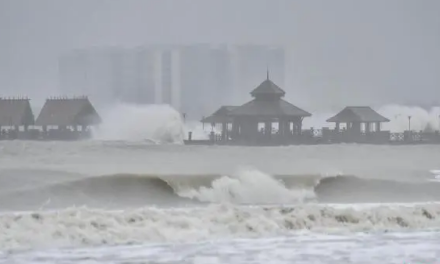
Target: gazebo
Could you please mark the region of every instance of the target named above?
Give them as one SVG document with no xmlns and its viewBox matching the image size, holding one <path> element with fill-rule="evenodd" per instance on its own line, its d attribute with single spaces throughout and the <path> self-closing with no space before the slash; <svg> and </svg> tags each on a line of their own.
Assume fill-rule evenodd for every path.
<svg viewBox="0 0 440 264">
<path fill-rule="evenodd" d="M 332 122 L 336 124 L 335 131 L 329 134 L 331 136 L 330 141 L 347 142 L 367 142 L 376 143 L 389 141 L 389 131 L 381 131 L 381 123 L 387 122 L 391 121 L 375 111 L 370 107 L 366 106 L 348 106 L 331 118 L 327 119 L 327 122 Z M 340 126 L 341 122 L 346 124 L 346 129 L 341 131 Z M 362 129 L 362 125 L 364 125 L 364 129 Z"/>
<path fill-rule="evenodd" d="M 227 139 L 226 135 L 228 124 L 232 124 L 232 130 L 230 136 L 233 141 L 238 141 L 245 142 L 252 144 L 266 143 L 274 139 L 278 141 L 286 142 L 293 139 L 298 139 L 301 134 L 303 118 L 311 116 L 311 114 L 282 99 L 285 95 L 285 91 L 271 81 L 268 74 L 266 79 L 250 93 L 254 99 L 240 106 L 227 108 L 225 107 L 221 108 L 212 115 L 201 122 L 208 121 L 213 124 L 217 123 L 221 123 L 223 128 L 222 140 Z M 273 123 L 278 124 L 278 131 L 273 134 Z M 259 127 L 261 123 L 264 128 L 260 130 Z M 218 113 L 223 109 L 222 115 Z"/>
<path fill-rule="evenodd" d="M 346 123 L 347 130 L 355 132 L 361 133 L 361 125 L 365 123 L 365 132 L 379 132 L 381 127 L 381 123 L 387 122 L 391 121 L 384 117 L 375 111 L 371 107 L 365 106 L 348 106 L 331 118 L 327 119 L 327 122 L 332 122 L 336 124 L 336 130 L 339 131 L 341 123 Z M 371 125 L 374 124 L 374 127 Z"/>
</svg>

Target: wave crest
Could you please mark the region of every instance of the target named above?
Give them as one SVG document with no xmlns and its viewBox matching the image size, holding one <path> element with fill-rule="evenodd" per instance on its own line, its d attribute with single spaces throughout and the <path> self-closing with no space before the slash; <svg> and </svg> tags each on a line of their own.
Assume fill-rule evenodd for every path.
<svg viewBox="0 0 440 264">
<path fill-rule="evenodd" d="M 353 203 L 358 202 L 417 202 L 440 201 L 440 194 L 437 184 L 429 181 L 409 182 L 403 182 L 363 178 L 345 175 L 335 176 L 305 175 L 278 175 L 272 176 L 254 169 L 243 169 L 230 176 L 214 175 L 147 175 L 122 174 L 88 177 L 74 180 L 36 185 L 23 189 L 17 189 L 0 192 L 0 210 L 29 210 L 63 208 L 71 206 L 84 206 L 112 209 L 139 207 L 150 205 L 165 206 L 182 206 L 204 203 L 265 204 L 295 204 L 307 202 Z"/>
<path fill-rule="evenodd" d="M 315 195 L 312 189 L 293 188 L 291 189 L 287 188 L 283 182 L 257 170 L 250 169 L 244 169 L 231 177 L 225 176 L 214 180 L 210 187 L 201 187 L 198 189 L 179 190 L 178 193 L 180 196 L 198 200 L 204 202 L 226 202 L 244 204 L 251 204 L 255 203 L 260 204 L 285 204 L 302 202 L 309 200 L 314 199 Z"/>
</svg>

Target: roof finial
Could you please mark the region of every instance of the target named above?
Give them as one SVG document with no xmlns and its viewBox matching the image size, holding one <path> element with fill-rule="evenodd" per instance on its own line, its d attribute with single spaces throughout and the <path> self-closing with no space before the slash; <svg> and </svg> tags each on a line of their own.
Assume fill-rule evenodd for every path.
<svg viewBox="0 0 440 264">
<path fill-rule="evenodd" d="M 269 80 L 270 79 L 269 74 L 269 67 L 267 65 L 267 80 Z"/>
</svg>

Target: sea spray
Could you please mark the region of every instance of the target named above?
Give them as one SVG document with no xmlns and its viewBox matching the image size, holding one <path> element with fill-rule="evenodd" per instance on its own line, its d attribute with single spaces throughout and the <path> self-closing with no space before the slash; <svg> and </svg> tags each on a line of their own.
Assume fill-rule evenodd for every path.
<svg viewBox="0 0 440 264">
<path fill-rule="evenodd" d="M 411 126 L 411 130 L 420 131 L 430 128 L 433 130 L 440 130 L 440 107 L 434 107 L 428 110 L 419 107 L 415 107 L 395 105 L 388 105 L 380 108 L 378 110 L 379 113 L 390 119 L 390 122 L 383 125 L 384 130 L 389 130 L 393 132 L 400 132 L 406 130 Z M 411 118 L 410 123 L 408 117 L 410 116 Z"/>
<path fill-rule="evenodd" d="M 94 139 L 101 140 L 113 140 L 136 141 L 151 141 L 159 144 L 163 143 L 182 144 L 184 139 L 184 124 L 180 113 L 168 105 L 145 105 L 119 104 L 106 112 L 103 116 L 103 122 L 100 127 L 93 131 Z"/>
<path fill-rule="evenodd" d="M 217 127 L 210 124 L 203 124 L 198 121 L 189 121 L 185 123 L 185 135 L 187 136 L 190 131 L 192 134 L 192 139 L 199 140 L 207 140 L 209 139 L 209 135 L 212 131 L 217 134 L 221 133 L 221 129 Z"/>
</svg>

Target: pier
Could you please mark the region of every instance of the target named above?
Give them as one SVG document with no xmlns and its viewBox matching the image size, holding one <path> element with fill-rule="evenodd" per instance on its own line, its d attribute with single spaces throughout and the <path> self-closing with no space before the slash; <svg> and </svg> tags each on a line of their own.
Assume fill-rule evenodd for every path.
<svg viewBox="0 0 440 264">
<path fill-rule="evenodd" d="M 335 124 L 335 128 L 303 129 L 302 125 L 304 118 L 310 117 L 312 114 L 284 100 L 285 91 L 269 79 L 269 73 L 267 78 L 251 92 L 252 100 L 240 106 L 222 106 L 211 115 L 201 120 L 202 123 L 216 127 L 221 127 L 221 133 L 210 132 L 209 139 L 203 140 L 193 140 L 191 131 L 184 143 L 190 145 L 233 145 L 256 146 L 308 145 L 321 144 L 357 143 L 364 144 L 440 144 L 440 131 L 412 131 L 409 124 L 409 129 L 401 133 L 392 133 L 388 131 L 382 130 L 382 124 L 391 121 L 386 117 L 381 115 L 368 106 L 347 106 L 334 116 L 330 117 L 325 121 Z M 408 121 L 412 121 L 409 116 Z"/>
</svg>

